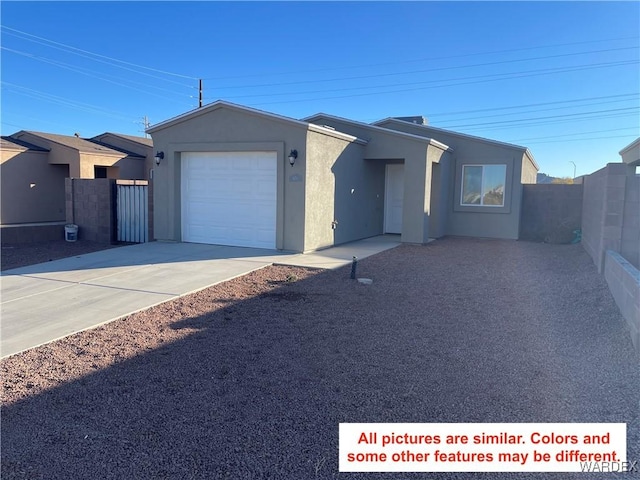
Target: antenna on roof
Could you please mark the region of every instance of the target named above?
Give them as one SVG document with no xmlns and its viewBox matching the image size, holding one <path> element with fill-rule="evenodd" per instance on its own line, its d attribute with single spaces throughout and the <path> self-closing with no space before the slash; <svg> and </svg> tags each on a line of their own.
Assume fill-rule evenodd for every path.
<svg viewBox="0 0 640 480">
<path fill-rule="evenodd" d="M 76 138 L 80 138 L 80 133 L 76 132 L 75 131 L 74 135 Z"/>
</svg>

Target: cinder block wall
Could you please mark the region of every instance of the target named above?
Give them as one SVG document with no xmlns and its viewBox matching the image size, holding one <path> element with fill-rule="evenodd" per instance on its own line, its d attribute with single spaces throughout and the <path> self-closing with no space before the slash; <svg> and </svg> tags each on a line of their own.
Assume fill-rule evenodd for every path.
<svg viewBox="0 0 640 480">
<path fill-rule="evenodd" d="M 609 164 L 602 169 L 584 178 L 583 191 L 582 224 L 582 242 L 584 247 L 596 264 L 599 274 L 603 271 L 606 250 L 621 252 L 627 178 L 631 173 L 630 167 L 622 163 L 617 164 Z"/>
<path fill-rule="evenodd" d="M 631 174 L 627 176 L 626 183 L 624 205 L 624 210 L 622 224 L 622 233 L 620 253 L 627 261 L 640 270 L 640 175 Z"/>
<path fill-rule="evenodd" d="M 523 195 L 519 238 L 524 240 L 553 243 L 570 243 L 575 237 L 574 231 L 580 229 L 582 221 L 583 186 L 579 184 L 574 185 L 568 184 L 524 184 L 523 189 Z"/>
<path fill-rule="evenodd" d="M 621 312 L 627 323 L 635 349 L 640 352 L 640 271 L 632 265 L 623 257 L 617 253 L 612 251 L 607 251 L 605 259 L 605 264 L 604 275 L 611 292 Z"/>
<path fill-rule="evenodd" d="M 66 200 L 66 222 L 78 225 L 78 239 L 82 239 L 102 243 L 109 244 L 115 241 L 115 234 L 114 191 L 115 179 L 71 179 L 67 178 L 65 182 Z"/>
</svg>

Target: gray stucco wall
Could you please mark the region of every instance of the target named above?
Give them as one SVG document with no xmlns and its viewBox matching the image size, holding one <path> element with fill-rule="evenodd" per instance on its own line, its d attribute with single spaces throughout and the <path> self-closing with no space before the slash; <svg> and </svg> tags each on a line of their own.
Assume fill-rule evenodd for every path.
<svg viewBox="0 0 640 480">
<path fill-rule="evenodd" d="M 433 145 L 429 145 L 428 141 L 387 131 L 366 125 L 359 125 L 351 122 L 322 115 L 317 115 L 308 120 L 318 125 L 327 125 L 338 130 L 363 139 L 368 142 L 364 151 L 365 159 L 382 164 L 404 162 L 405 174 L 403 211 L 402 242 L 413 243 L 426 243 L 432 235 L 430 231 L 430 215 L 433 207 L 431 191 L 432 187 L 432 166 L 433 162 L 439 162 L 445 151 L 441 148 Z M 436 223 L 436 234 L 440 233 L 437 228 L 444 223 L 441 217 Z M 442 213 L 442 209 L 438 208 L 438 213 Z"/>
<path fill-rule="evenodd" d="M 308 131 L 306 192 L 305 251 L 312 250 L 376 235 L 382 233 L 384 181 L 384 164 L 367 161 L 363 158 L 364 146 Z M 336 229 L 331 228 L 333 220 L 337 222 Z"/>
<path fill-rule="evenodd" d="M 383 127 L 431 138 L 452 147 L 453 151 L 451 155 L 453 172 L 449 186 L 451 194 L 448 200 L 448 218 L 446 234 L 451 235 L 514 239 L 518 239 L 522 190 L 521 182 L 523 178 L 530 180 L 536 168 L 526 156 L 524 148 L 462 135 L 431 127 L 396 121 L 385 121 L 378 124 Z M 507 166 L 504 207 L 460 206 L 460 193 L 462 177 L 462 165 L 503 164 Z M 526 169 L 523 173 L 523 164 Z"/>
<path fill-rule="evenodd" d="M 452 189 L 453 181 L 452 177 L 453 171 L 451 156 L 450 152 L 444 152 L 437 163 L 433 163 L 434 159 L 432 157 L 432 178 L 431 199 L 429 237 L 434 238 L 438 238 L 446 235 L 449 216 L 448 212 L 449 206 L 449 199 L 453 194 Z"/>
<path fill-rule="evenodd" d="M 275 151 L 277 155 L 277 207 L 276 248 L 297 251 L 304 251 L 304 226 L 306 159 L 306 128 L 286 122 L 273 120 L 262 116 L 225 108 L 211 110 L 203 109 L 202 114 L 189 117 L 184 121 L 170 124 L 170 128 L 162 128 L 151 132 L 155 150 L 165 152 L 165 160 L 154 169 L 154 227 L 156 239 L 180 241 L 182 237 L 181 224 L 181 152 L 234 151 Z M 298 150 L 298 159 L 292 168 L 285 157 L 291 149 Z M 294 181 L 298 177 L 304 181 Z"/>
<path fill-rule="evenodd" d="M 69 169 L 67 165 L 49 165 L 47 152 L 4 150 L 2 154 L 2 163 L 0 169 L 0 190 L 2 197 L 0 201 L 1 208 L 0 217 L 0 224 L 9 224 L 65 221 L 65 178 L 69 176 Z"/>
<path fill-rule="evenodd" d="M 362 159 L 363 146 L 345 138 L 339 134 L 323 134 L 309 130 L 307 125 L 272 116 L 267 116 L 240 109 L 223 107 L 211 109 L 205 107 L 201 113 L 196 112 L 183 121 L 178 120 L 151 131 L 155 150 L 165 152 L 165 159 L 154 171 L 154 227 L 156 239 L 181 241 L 181 152 L 238 151 L 272 151 L 277 153 L 277 208 L 276 247 L 283 250 L 306 251 L 369 236 L 367 232 L 376 230 L 374 225 L 369 229 L 353 223 L 347 217 L 343 223 L 334 216 L 350 210 L 335 211 L 334 196 L 342 192 L 342 185 L 339 181 L 343 175 L 367 176 Z M 286 158 L 291 149 L 296 149 L 299 155 L 293 167 Z M 339 221 L 340 232 L 331 230 L 331 222 L 335 219 Z M 338 175 L 331 170 L 337 167 Z M 339 196 L 338 203 L 345 201 Z"/>
</svg>

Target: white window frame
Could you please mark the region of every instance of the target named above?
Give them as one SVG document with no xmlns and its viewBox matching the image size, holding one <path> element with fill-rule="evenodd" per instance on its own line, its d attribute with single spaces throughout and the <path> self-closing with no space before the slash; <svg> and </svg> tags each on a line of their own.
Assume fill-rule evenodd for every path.
<svg viewBox="0 0 640 480">
<path fill-rule="evenodd" d="M 507 177 L 507 164 L 464 164 L 462 167 L 462 174 L 460 180 L 460 206 L 467 207 L 477 207 L 504 208 L 505 206 L 507 183 L 506 185 Z M 504 166 L 504 189 L 502 199 L 502 204 L 498 205 L 490 204 L 483 204 L 485 193 L 485 167 L 490 167 L 493 166 Z M 464 195 L 465 187 L 464 183 L 465 179 L 465 167 L 482 167 L 481 189 L 480 194 L 480 204 L 468 203 L 464 203 Z"/>
</svg>

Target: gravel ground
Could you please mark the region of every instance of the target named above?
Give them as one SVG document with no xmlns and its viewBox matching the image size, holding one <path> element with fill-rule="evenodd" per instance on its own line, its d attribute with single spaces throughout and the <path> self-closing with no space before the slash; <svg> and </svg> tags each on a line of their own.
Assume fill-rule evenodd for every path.
<svg viewBox="0 0 640 480">
<path fill-rule="evenodd" d="M 2 360 L 2 478 L 57 479 L 405 479 L 585 479 L 583 474 L 443 473 L 425 474 L 337 473 L 337 435 L 339 422 L 624 422 L 628 424 L 628 460 L 640 460 L 639 364 L 620 315 L 602 278 L 580 245 L 552 245 L 509 241 L 447 238 L 425 246 L 404 245 L 360 261 L 357 274 L 375 280 L 368 287 L 349 279 L 349 267 L 328 271 L 272 266 L 103 326 Z"/>
<path fill-rule="evenodd" d="M 67 242 L 63 240 L 52 241 L 26 244 L 2 244 L 1 251 L 0 270 L 6 270 L 34 264 L 46 262 L 59 259 L 111 248 L 115 248 L 118 245 L 109 245 L 83 240 L 79 240 L 75 242 Z"/>
</svg>

